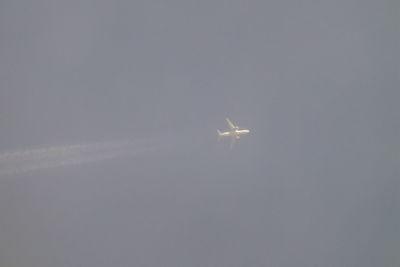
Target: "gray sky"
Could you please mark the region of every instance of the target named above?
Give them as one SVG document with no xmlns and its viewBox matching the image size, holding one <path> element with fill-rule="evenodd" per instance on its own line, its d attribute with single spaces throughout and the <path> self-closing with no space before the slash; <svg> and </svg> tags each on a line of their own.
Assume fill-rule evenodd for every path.
<svg viewBox="0 0 400 267">
<path fill-rule="evenodd" d="M 200 1 L 127 1 L 57 0 L 19 1 L 3 0 L 0 7 L 0 265 L 24 267 L 105 266 L 230 266 L 277 266 L 281 267 L 340 266 L 400 266 L 400 188 L 399 55 L 400 39 L 399 0 L 273 1 L 204 0 Z M 251 134 L 242 138 L 230 153 L 228 140 L 217 141 L 216 129 L 226 129 L 225 116 L 251 130 Z"/>
</svg>

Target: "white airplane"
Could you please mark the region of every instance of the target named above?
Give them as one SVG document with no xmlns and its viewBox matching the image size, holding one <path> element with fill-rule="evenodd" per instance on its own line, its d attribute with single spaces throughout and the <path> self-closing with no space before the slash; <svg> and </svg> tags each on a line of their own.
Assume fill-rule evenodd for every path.
<svg viewBox="0 0 400 267">
<path fill-rule="evenodd" d="M 240 138 L 240 135 L 246 134 L 250 132 L 248 129 L 239 129 L 239 127 L 234 125 L 227 117 L 226 120 L 230 128 L 230 131 L 224 132 L 217 130 L 219 138 L 220 137 L 227 136 L 231 136 L 231 143 L 230 148 L 232 148 L 236 140 Z"/>
</svg>

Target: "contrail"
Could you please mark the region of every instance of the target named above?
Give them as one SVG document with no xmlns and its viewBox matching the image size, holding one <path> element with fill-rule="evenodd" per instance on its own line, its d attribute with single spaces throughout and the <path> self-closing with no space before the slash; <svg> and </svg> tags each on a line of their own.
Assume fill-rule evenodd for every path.
<svg viewBox="0 0 400 267">
<path fill-rule="evenodd" d="M 0 153 L 0 176 L 25 173 L 37 170 L 67 166 L 77 165 L 111 159 L 124 156 L 129 156 L 153 150 L 156 148 L 154 141 L 142 140 L 137 141 L 127 140 L 117 140 L 113 141 L 82 144 L 56 146 L 10 151 Z"/>
</svg>

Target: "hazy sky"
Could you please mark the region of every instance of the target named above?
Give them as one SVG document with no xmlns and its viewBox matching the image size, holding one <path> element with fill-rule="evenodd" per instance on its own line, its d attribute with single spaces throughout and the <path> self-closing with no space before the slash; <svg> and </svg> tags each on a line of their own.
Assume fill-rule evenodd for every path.
<svg viewBox="0 0 400 267">
<path fill-rule="evenodd" d="M 53 0 L 24 1 L 2 0 L 0 7 L 0 265 L 23 267 L 109 266 L 184 267 L 222 266 L 325 267 L 368 267 L 400 265 L 400 142 L 400 72 L 400 2 L 396 0 L 373 1 L 369 0 L 270 0 L 135 1 Z M 226 130 L 225 117 L 252 131 L 230 151 L 228 140 L 217 141 L 216 129 Z"/>
</svg>

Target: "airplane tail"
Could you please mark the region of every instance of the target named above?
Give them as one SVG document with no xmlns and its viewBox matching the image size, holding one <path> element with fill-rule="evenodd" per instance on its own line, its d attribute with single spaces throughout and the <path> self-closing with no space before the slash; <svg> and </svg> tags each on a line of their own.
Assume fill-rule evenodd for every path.
<svg viewBox="0 0 400 267">
<path fill-rule="evenodd" d="M 222 133 L 217 129 L 218 137 L 218 139 L 219 141 L 222 135 Z"/>
</svg>

